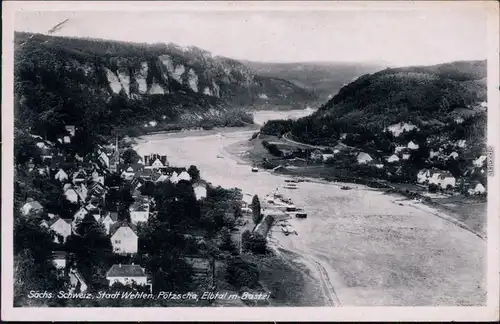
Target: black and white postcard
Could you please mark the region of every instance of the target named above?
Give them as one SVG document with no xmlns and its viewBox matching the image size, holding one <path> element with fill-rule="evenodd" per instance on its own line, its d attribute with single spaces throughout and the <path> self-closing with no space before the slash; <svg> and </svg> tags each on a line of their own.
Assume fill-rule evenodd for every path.
<svg viewBox="0 0 500 324">
<path fill-rule="evenodd" d="M 499 92 L 499 5 L 497 1 L 238 2 L 166 2 L 8 1 L 3 3 L 2 111 L 2 320 L 58 321 L 251 320 L 293 321 L 344 320 L 427 321 L 498 320 L 499 312 Z"/>
</svg>

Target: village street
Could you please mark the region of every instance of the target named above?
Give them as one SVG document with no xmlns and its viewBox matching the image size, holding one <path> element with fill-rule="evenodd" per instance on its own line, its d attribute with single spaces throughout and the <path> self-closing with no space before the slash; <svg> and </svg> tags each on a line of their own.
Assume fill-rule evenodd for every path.
<svg viewBox="0 0 500 324">
<path fill-rule="evenodd" d="M 166 154 L 173 165 L 183 166 L 196 165 L 202 172 L 202 177 L 216 185 L 241 188 L 244 193 L 264 196 L 277 188 L 286 196 L 291 198 L 298 207 L 303 207 L 309 216 L 305 219 L 295 219 L 291 220 L 299 235 L 286 236 L 278 232 L 273 233 L 273 237 L 283 248 L 301 254 L 309 264 L 317 262 L 321 268 L 311 269 L 315 273 L 321 272 L 322 281 L 327 276 L 342 306 L 435 305 L 478 305 L 484 302 L 486 285 L 482 274 L 485 270 L 486 243 L 474 234 L 436 216 L 427 210 L 396 202 L 397 198 L 376 190 L 359 185 L 348 191 L 340 190 L 340 184 L 313 182 L 300 183 L 297 190 L 282 189 L 286 176 L 273 174 L 262 170 L 254 174 L 243 160 L 224 150 L 227 146 L 248 139 L 254 131 L 232 131 L 221 130 L 218 134 L 201 135 L 195 131 L 176 134 L 155 134 L 138 138 L 135 148 L 141 156 L 154 152 Z M 260 123 L 265 118 L 283 118 L 279 112 L 256 112 L 256 122 Z"/>
</svg>

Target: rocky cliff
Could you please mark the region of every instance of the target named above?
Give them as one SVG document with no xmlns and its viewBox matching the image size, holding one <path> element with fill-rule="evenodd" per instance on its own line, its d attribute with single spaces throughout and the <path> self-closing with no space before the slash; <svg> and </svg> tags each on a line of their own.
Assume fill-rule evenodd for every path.
<svg viewBox="0 0 500 324">
<path fill-rule="evenodd" d="M 183 48 L 174 44 L 137 44 L 102 40 L 47 36 L 38 34 L 16 33 L 15 61 L 16 109 L 18 120 L 32 120 L 35 127 L 41 124 L 33 120 L 40 116 L 43 121 L 57 124 L 57 120 L 74 123 L 100 123 L 107 122 L 124 124 L 127 118 L 138 124 L 155 120 L 170 122 L 186 119 L 200 120 L 208 116 L 217 116 L 222 112 L 240 108 L 259 108 L 263 106 L 283 105 L 302 107 L 315 98 L 311 92 L 282 79 L 260 76 L 238 61 L 223 57 L 214 57 L 208 52 L 196 47 Z M 96 115 L 92 119 L 87 115 Z"/>
</svg>

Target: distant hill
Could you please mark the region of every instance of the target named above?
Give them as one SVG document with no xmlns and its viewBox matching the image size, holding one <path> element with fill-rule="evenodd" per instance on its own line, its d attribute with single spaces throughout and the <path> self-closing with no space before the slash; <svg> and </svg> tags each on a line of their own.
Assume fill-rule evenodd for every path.
<svg viewBox="0 0 500 324">
<path fill-rule="evenodd" d="M 443 122 L 460 110 L 468 110 L 479 102 L 486 100 L 486 61 L 460 61 L 441 65 L 386 69 L 376 73 L 364 75 L 340 89 L 336 95 L 319 109 L 315 117 L 320 118 L 326 116 L 337 117 L 343 120 L 353 120 L 367 127 L 384 127 L 392 123 L 413 121 L 417 126 L 436 119 Z"/>
<path fill-rule="evenodd" d="M 386 67 L 379 64 L 334 62 L 328 63 L 323 62 L 289 63 L 267 63 L 247 61 L 241 61 L 247 66 L 255 71 L 259 74 L 264 76 L 288 80 L 299 86 L 313 91 L 318 97 L 318 104 L 323 103 L 331 98 L 345 85 L 358 77 L 367 73 L 372 73 L 380 70 Z"/>
<path fill-rule="evenodd" d="M 312 92 L 299 87 L 286 80 L 260 75 L 238 61 L 223 57 L 213 57 L 209 52 L 193 46 L 185 48 L 172 44 L 143 44 L 94 39 L 85 39 L 65 37 L 55 37 L 39 34 L 15 33 L 15 102 L 17 122 L 39 130 L 50 130 L 54 137 L 66 122 L 82 127 L 100 126 L 104 129 L 119 125 L 146 123 L 153 120 L 163 123 L 190 120 L 194 122 L 209 118 L 215 119 L 228 112 L 243 108 L 259 108 L 277 105 L 292 108 L 303 108 L 309 101 L 317 99 Z M 234 113 L 229 119 L 235 120 Z"/>
</svg>

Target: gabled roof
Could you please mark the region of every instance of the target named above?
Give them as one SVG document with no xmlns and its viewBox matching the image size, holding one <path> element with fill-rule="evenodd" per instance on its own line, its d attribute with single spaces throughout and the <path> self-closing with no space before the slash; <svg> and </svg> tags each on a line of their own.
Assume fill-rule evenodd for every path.
<svg viewBox="0 0 500 324">
<path fill-rule="evenodd" d="M 130 206 L 129 210 L 132 211 L 145 211 L 149 210 L 147 208 L 146 202 L 140 200 L 137 200 Z"/>
<path fill-rule="evenodd" d="M 112 236 L 116 233 L 118 229 L 123 227 L 127 227 L 131 228 L 135 235 L 136 234 L 137 236 L 137 230 L 136 226 L 126 221 L 122 221 L 114 224 L 110 227 L 110 236 Z"/>
<path fill-rule="evenodd" d="M 138 265 L 131 264 L 125 265 L 119 264 L 115 264 L 107 271 L 106 276 L 107 277 L 145 277 L 146 275 L 144 269 L 142 268 Z"/>
<path fill-rule="evenodd" d="M 23 206 L 29 205 L 31 208 L 36 209 L 43 209 L 43 206 L 37 201 L 31 201 L 26 203 L 22 206 L 25 207 Z"/>
<path fill-rule="evenodd" d="M 52 227 L 54 224 L 60 220 L 61 220 L 67 223 L 67 224 L 71 224 L 72 221 L 69 219 L 64 219 L 59 216 L 56 216 L 54 217 L 48 221 L 47 222 L 48 227 Z"/>
<path fill-rule="evenodd" d="M 109 217 L 113 222 L 117 222 L 118 220 L 118 213 L 116 212 L 108 212 L 108 214 L 107 212 L 103 218 L 102 218 L 103 220 Z"/>
<path fill-rule="evenodd" d="M 137 163 L 133 164 L 122 164 L 118 165 L 118 168 L 119 172 L 127 171 L 128 168 L 132 168 L 133 170 L 133 172 L 138 172 L 144 169 L 144 165 Z"/>
<path fill-rule="evenodd" d="M 67 254 L 65 251 L 53 251 L 53 254 L 52 252 L 53 259 L 65 259 Z"/>
</svg>

